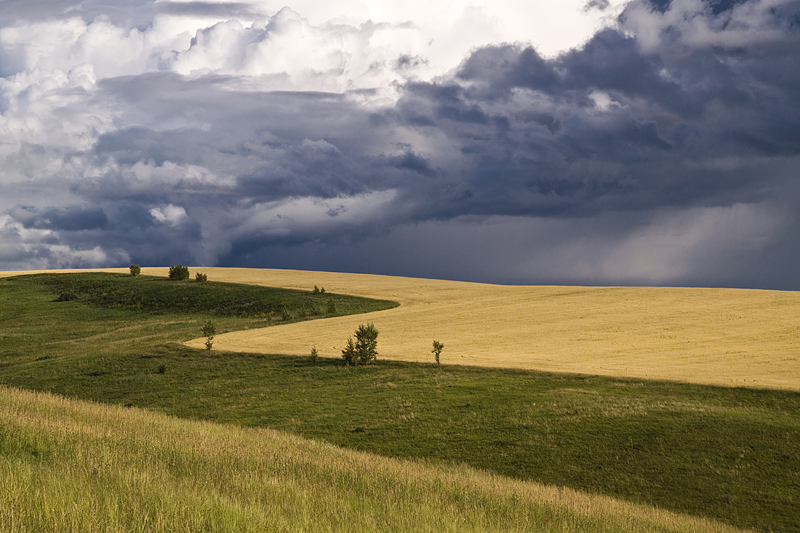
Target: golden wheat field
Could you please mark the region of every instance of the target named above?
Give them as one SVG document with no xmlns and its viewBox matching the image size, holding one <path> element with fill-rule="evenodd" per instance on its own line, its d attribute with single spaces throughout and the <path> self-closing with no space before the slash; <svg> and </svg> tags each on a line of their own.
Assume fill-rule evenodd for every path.
<svg viewBox="0 0 800 533">
<path fill-rule="evenodd" d="M 445 344 L 441 363 L 514 368 L 690 382 L 696 383 L 800 390 L 800 292 L 728 289 L 623 287 L 508 286 L 360 274 L 241 268 L 200 268 L 211 280 L 310 290 L 317 284 L 326 291 L 393 300 L 400 303 L 400 307 L 366 315 L 347 316 L 229 333 L 215 337 L 214 349 L 247 352 L 307 355 L 315 345 L 320 356 L 340 357 L 342 345 L 360 324 L 372 321 L 379 330 L 379 359 L 432 362 L 431 346 L 434 339 Z M 143 268 L 143 274 L 166 275 L 167 268 Z M 202 349 L 204 339 L 196 339 L 186 344 Z"/>
</svg>

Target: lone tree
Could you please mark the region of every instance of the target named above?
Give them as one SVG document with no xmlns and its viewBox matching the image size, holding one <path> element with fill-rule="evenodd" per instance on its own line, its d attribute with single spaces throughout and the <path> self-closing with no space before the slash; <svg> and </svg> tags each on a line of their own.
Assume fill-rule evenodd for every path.
<svg viewBox="0 0 800 533">
<path fill-rule="evenodd" d="M 352 336 L 348 338 L 346 346 L 342 351 L 342 355 L 347 365 L 368 364 L 375 360 L 378 354 L 377 349 L 377 341 L 378 331 L 372 323 L 365 325 L 360 325 L 355 333 L 356 339 L 354 343 Z"/>
<path fill-rule="evenodd" d="M 177 265 L 173 265 L 169 267 L 169 278 L 179 280 L 185 280 L 189 278 L 189 271 L 188 267 L 179 264 Z"/>
<path fill-rule="evenodd" d="M 202 332 L 203 336 L 207 337 L 205 344 L 206 348 L 210 354 L 213 344 L 213 340 L 216 333 L 215 325 L 210 320 L 202 327 Z"/>
<path fill-rule="evenodd" d="M 434 340 L 433 342 L 433 346 L 432 353 L 434 354 L 436 363 L 438 367 L 440 364 L 440 355 L 444 347 L 444 344 Z"/>
<path fill-rule="evenodd" d="M 139 265 L 135 264 L 131 264 L 129 268 L 131 276 L 138 276 L 141 272 L 141 268 Z"/>
</svg>

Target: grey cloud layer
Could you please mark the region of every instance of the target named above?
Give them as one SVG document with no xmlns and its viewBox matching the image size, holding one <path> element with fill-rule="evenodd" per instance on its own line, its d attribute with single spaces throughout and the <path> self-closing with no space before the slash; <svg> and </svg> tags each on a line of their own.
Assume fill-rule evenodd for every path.
<svg viewBox="0 0 800 533">
<path fill-rule="evenodd" d="M 425 58 L 388 57 L 382 67 L 406 71 L 395 87 L 399 97 L 386 102 L 381 87 L 333 92 L 258 89 L 270 80 L 229 69 L 190 75 L 172 71 L 162 57 L 149 71 L 82 82 L 76 66 L 56 85 L 14 89 L 25 72 L 8 73 L 3 86 L 5 138 L 0 185 L 5 191 L 0 222 L 0 265 L 6 268 L 139 263 L 143 264 L 192 263 L 353 270 L 502 282 L 692 284 L 800 288 L 800 276 L 794 270 L 800 238 L 797 204 L 800 161 L 800 2 L 630 3 L 616 28 L 601 31 L 581 48 L 547 60 L 525 45 L 501 44 L 476 50 L 451 73 L 428 82 L 414 80 L 413 71 Z M 212 16 L 227 8 L 235 16 L 247 7 L 191 3 L 168 8 Z M 361 33 L 336 29 L 337 36 Z"/>
</svg>

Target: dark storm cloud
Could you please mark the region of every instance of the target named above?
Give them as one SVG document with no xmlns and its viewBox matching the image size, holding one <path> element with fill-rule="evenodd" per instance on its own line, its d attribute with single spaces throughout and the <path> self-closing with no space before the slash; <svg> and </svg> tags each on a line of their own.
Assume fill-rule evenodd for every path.
<svg viewBox="0 0 800 533">
<path fill-rule="evenodd" d="M 185 76 L 172 72 L 154 72 L 99 80 L 93 100 L 114 103 L 117 125 L 104 131 L 85 155 L 94 171 L 69 181 L 69 193 L 81 203 L 72 207 L 56 202 L 7 212 L 22 228 L 51 231 L 47 238 L 84 249 L 94 243 L 106 249 L 121 248 L 139 264 L 194 262 L 426 274 L 410 264 L 424 262 L 412 242 L 426 242 L 425 257 L 456 242 L 469 249 L 473 233 L 491 253 L 473 266 L 457 252 L 459 267 L 435 267 L 435 275 L 497 281 L 726 283 L 800 288 L 800 277 L 784 266 L 760 267 L 750 254 L 765 250 L 783 266 L 796 256 L 787 250 L 797 242 L 797 167 L 800 156 L 800 28 L 800 2 L 786 2 L 771 11 L 752 1 L 755 15 L 739 10 L 743 2 L 719 1 L 669 22 L 670 2 L 632 2 L 620 16 L 618 27 L 601 31 L 580 48 L 550 59 L 523 45 L 503 44 L 474 50 L 450 76 L 401 84 L 399 100 L 387 106 L 363 105 L 375 92 L 257 91 L 232 74 Z M 244 5 L 187 3 L 163 8 L 199 15 L 247 9 Z M 424 57 L 400 56 L 395 67 L 410 70 L 424 63 Z M 493 261 L 521 266 L 524 258 L 534 275 L 517 266 L 491 271 Z M 539 246 L 559 264 L 529 254 Z M 586 9 L 607 9 L 608 2 L 592 1 Z M 383 250 L 371 256 L 369 246 Z"/>
<path fill-rule="evenodd" d="M 708 0 L 707 4 L 714 15 L 718 15 L 733 8 L 735 6 L 746 2 L 748 0 Z M 648 3 L 655 9 L 663 13 L 669 8 L 673 0 L 648 0 Z"/>
<path fill-rule="evenodd" d="M 205 193 L 252 201 L 268 201 L 297 196 L 312 196 L 326 198 L 360 193 L 372 185 L 371 170 L 373 159 L 365 149 L 372 144 L 361 136 L 368 131 L 369 117 L 365 112 L 336 94 L 318 93 L 257 93 L 229 91 L 219 88 L 214 81 L 188 82 L 176 75 L 158 75 L 112 81 L 103 85 L 117 98 L 124 98 L 137 107 L 146 109 L 152 125 L 114 131 L 100 136 L 94 150 L 98 158 L 110 157 L 127 167 L 141 161 L 163 166 L 165 162 L 196 165 L 235 177 L 236 185 L 224 191 L 207 182 L 201 190 L 190 190 L 197 186 L 177 174 L 169 182 L 149 187 L 149 191 L 164 198 L 181 192 L 194 197 Z M 415 172 L 426 171 L 423 160 L 411 154 L 410 159 L 387 159 L 387 164 L 409 168 Z M 187 125 L 178 129 L 163 130 L 157 125 L 184 116 L 187 122 L 214 124 L 212 129 Z M 128 195 L 125 183 L 115 180 L 111 188 Z M 114 194 L 105 187 L 99 195 Z M 103 187 L 102 183 L 92 183 L 91 187 Z"/>
<path fill-rule="evenodd" d="M 430 165 L 429 161 L 422 157 L 412 151 L 407 151 L 401 155 L 389 156 L 384 157 L 384 160 L 389 167 L 402 170 L 407 170 L 420 175 L 430 177 L 434 176 L 436 172 Z"/>
<path fill-rule="evenodd" d="M 108 219 L 102 208 L 81 208 L 73 207 L 65 209 L 49 209 L 43 212 L 38 212 L 33 208 L 18 207 L 10 211 L 11 216 L 28 228 L 45 229 L 70 232 L 103 229 L 107 227 Z"/>
<path fill-rule="evenodd" d="M 123 242 L 128 256 L 146 264 L 165 264 L 178 256 L 184 262 L 191 261 L 195 254 L 192 249 L 201 236 L 199 223 L 186 218 L 161 224 L 139 201 L 125 200 L 121 201 L 105 200 L 103 208 L 86 208 L 48 209 L 40 212 L 34 208 L 18 206 L 10 210 L 9 214 L 25 228 L 48 231 L 42 242 L 47 244 L 69 246 L 77 250 L 89 250 L 98 246 L 113 249 L 113 242 Z M 70 264 L 77 266 L 91 266 L 92 262 L 79 260 Z M 37 252 L 40 260 L 46 252 L 43 248 Z"/>
<path fill-rule="evenodd" d="M 446 136 L 470 162 L 460 184 L 468 186 L 469 195 L 455 198 L 462 214 L 590 215 L 609 208 L 624 210 L 649 209 L 665 206 L 697 206 L 751 200 L 768 189 L 777 194 L 782 181 L 770 183 L 771 176 L 751 173 L 745 162 L 716 172 L 711 164 L 716 158 L 791 157 L 800 154 L 797 78 L 800 67 L 800 36 L 778 15 L 773 22 L 786 30 L 781 43 L 754 44 L 746 48 L 672 46 L 669 50 L 642 51 L 636 38 L 611 29 L 598 34 L 582 48 L 547 61 L 532 49 L 508 45 L 480 49 L 465 60 L 452 82 L 409 85 L 393 114 L 396 121 L 419 129 L 430 128 Z"/>
<path fill-rule="evenodd" d="M 210 184 L 197 191 L 181 177 L 149 189 L 153 201 L 180 203 L 197 212 L 210 200 L 228 206 L 303 197 L 334 198 L 378 190 L 396 190 L 396 199 L 383 214 L 384 223 L 365 226 L 367 233 L 404 220 L 444 220 L 465 216 L 592 217 L 607 211 L 629 212 L 724 206 L 776 198 L 790 175 L 782 161 L 800 154 L 800 107 L 797 96 L 800 41 L 796 32 L 784 24 L 783 40 L 740 47 L 691 46 L 672 38 L 667 49 L 643 50 L 636 38 L 614 29 L 600 32 L 583 47 L 553 59 L 544 59 L 532 48 L 504 45 L 479 49 L 464 61 L 453 78 L 433 83 L 409 83 L 395 107 L 371 116 L 344 95 L 317 93 L 246 93 L 227 90 L 224 77 L 188 81 L 174 74 L 155 74 L 105 81 L 103 88 L 149 115 L 153 126 L 120 130 L 101 136 L 95 148 L 97 156 L 110 156 L 125 166 L 139 162 L 190 164 L 235 175 L 235 183 L 223 192 Z M 269 235 L 256 229 L 236 235 L 225 261 L 233 263 L 262 247 L 320 239 L 314 231 L 297 230 L 288 235 Z M 182 117 L 194 122 L 214 124 L 212 128 L 155 129 L 155 125 Z M 397 131 L 413 132 L 431 141 L 409 145 L 400 141 Z M 126 196 L 124 185 L 115 182 L 116 195 Z M 767 175 L 756 170 L 766 164 L 776 169 Z M 115 194 L 103 190 L 96 197 Z"/>
</svg>

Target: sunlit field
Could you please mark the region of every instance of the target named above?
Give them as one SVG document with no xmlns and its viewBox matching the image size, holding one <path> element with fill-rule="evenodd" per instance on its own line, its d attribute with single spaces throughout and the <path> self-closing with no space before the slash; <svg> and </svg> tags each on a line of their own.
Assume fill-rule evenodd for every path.
<svg viewBox="0 0 800 533">
<path fill-rule="evenodd" d="M 379 329 L 379 358 L 412 361 L 432 361 L 431 346 L 434 339 L 444 343 L 442 363 L 544 370 L 734 386 L 763 387 L 800 390 L 800 292 L 722 289 L 505 286 L 368 275 L 276 270 L 207 268 L 210 279 L 307 290 L 318 284 L 328 291 L 398 301 L 400 307 L 364 316 L 349 316 L 270 328 L 227 333 L 216 338 L 217 348 L 230 351 L 306 355 L 314 345 L 321 356 L 340 357 L 343 344 L 359 324 L 370 321 Z M 202 347 L 203 339 L 197 339 L 188 345 Z"/>
<path fill-rule="evenodd" d="M 234 532 L 259 531 L 433 531 L 650 532 L 654 531 L 731 532 L 738 530 L 714 522 L 573 491 L 510 479 L 462 467 L 437 467 L 423 463 L 389 459 L 343 449 L 272 430 L 243 428 L 185 420 L 134 409 L 69 400 L 56 396 L 0 387 L 0 530 L 7 532 L 76 531 L 227 531 Z"/>
<path fill-rule="evenodd" d="M 442 363 L 580 373 L 732 386 L 765 387 L 800 391 L 800 292 L 727 289 L 625 287 L 507 286 L 358 274 L 262 269 L 201 268 L 212 280 L 308 290 L 317 285 L 330 292 L 400 301 L 400 307 L 363 316 L 349 316 L 227 333 L 215 339 L 217 349 L 241 352 L 307 355 L 314 346 L 322 357 L 340 357 L 344 342 L 362 322 L 373 321 L 379 331 L 379 358 L 409 361 L 432 361 L 431 346 L 433 339 L 444 343 Z M 167 268 L 143 268 L 143 275 L 166 275 Z M 187 345 L 203 348 L 204 339 L 198 338 Z M 122 273 L 128 269 L 107 269 Z M 2 276 L 20 274 L 5 271 Z"/>
<path fill-rule="evenodd" d="M 461 464 L 505 479 L 571 489 L 764 531 L 800 531 L 796 510 L 800 433 L 798 392 L 753 386 L 715 386 L 660 380 L 539 371 L 505 365 L 497 353 L 494 365 L 453 364 L 452 337 L 434 336 L 445 345 L 442 367 L 435 367 L 427 339 L 417 362 L 387 359 L 381 337 L 376 365 L 346 367 L 337 351 L 312 361 L 309 346 L 325 351 L 318 341 L 298 351 L 273 346 L 266 353 L 220 350 L 226 332 L 257 332 L 265 342 L 296 324 L 296 331 L 312 331 L 317 323 L 341 324 L 337 333 L 343 341 L 361 323 L 373 321 L 383 329 L 397 310 L 418 309 L 417 326 L 424 329 L 426 318 L 470 307 L 457 297 L 472 288 L 480 315 L 501 316 L 500 304 L 489 313 L 491 291 L 530 292 L 527 305 L 548 319 L 550 329 L 563 335 L 570 323 L 577 339 L 591 338 L 558 302 L 566 302 L 597 329 L 613 321 L 597 302 L 614 289 L 487 287 L 471 284 L 336 274 L 207 269 L 208 283 L 169 281 L 165 269 L 148 269 L 135 279 L 123 268 L 112 274 L 22 276 L 0 280 L 3 343 L 0 347 L 0 384 L 125 407 L 136 407 L 186 419 L 284 431 L 303 438 L 389 458 L 422 461 L 423 467 L 447 470 Z M 0 428 L 0 457 L 51 457 L 38 444 L 50 438 L 40 433 L 19 445 L 20 429 L 5 420 Z M 73 530 L 109 528 L 83 523 L 85 508 L 75 509 L 67 497 L 39 516 L 79 520 Z M 185 346 L 211 319 L 219 332 L 212 351 Z M 511 354 L 525 333 L 495 321 L 508 335 L 488 340 L 506 344 Z M 704 295 L 792 296 L 788 292 L 686 291 Z M 97 520 L 113 520 L 119 503 L 95 500 L 92 509 L 104 509 Z M 462 339 L 481 341 L 481 326 L 466 314 L 477 330 L 461 329 Z M 434 518 L 435 526 L 403 523 L 400 530 L 441 529 L 442 519 Z M 10 503 L 12 519 L 32 515 L 19 509 L 27 496 Z M 297 515 L 289 520 L 288 530 L 303 530 L 308 518 Z M 200 515 L 175 515 L 180 523 L 206 524 Z M 159 500 L 152 508 L 179 513 L 168 500 Z M 155 483 L 141 496 L 151 499 L 164 488 Z M 60 530 L 32 519 L 30 530 Z M 217 281 L 245 281 L 261 274 L 260 283 L 237 285 Z M 520 300 L 506 295 L 510 307 L 524 313 Z M 403 291 L 402 283 L 416 282 L 424 291 Z M 673 328 L 697 326 L 674 316 Z M 358 299 L 347 293 L 384 297 L 383 301 Z M 26 479 L 27 471 L 14 470 L 7 479 Z M 24 486 L 7 484 L 12 494 L 26 494 Z M 66 473 L 75 467 L 64 463 L 56 468 Z M 596 307 L 578 305 L 580 299 L 594 302 Z M 237 517 L 223 526 L 236 530 Z M 621 322 L 635 329 L 631 315 Z M 77 299 L 61 300 L 71 290 Z M 35 494 L 47 482 L 31 486 Z M 179 497 L 199 502 L 194 494 Z M 269 285 L 300 290 L 270 289 Z"/>
</svg>

